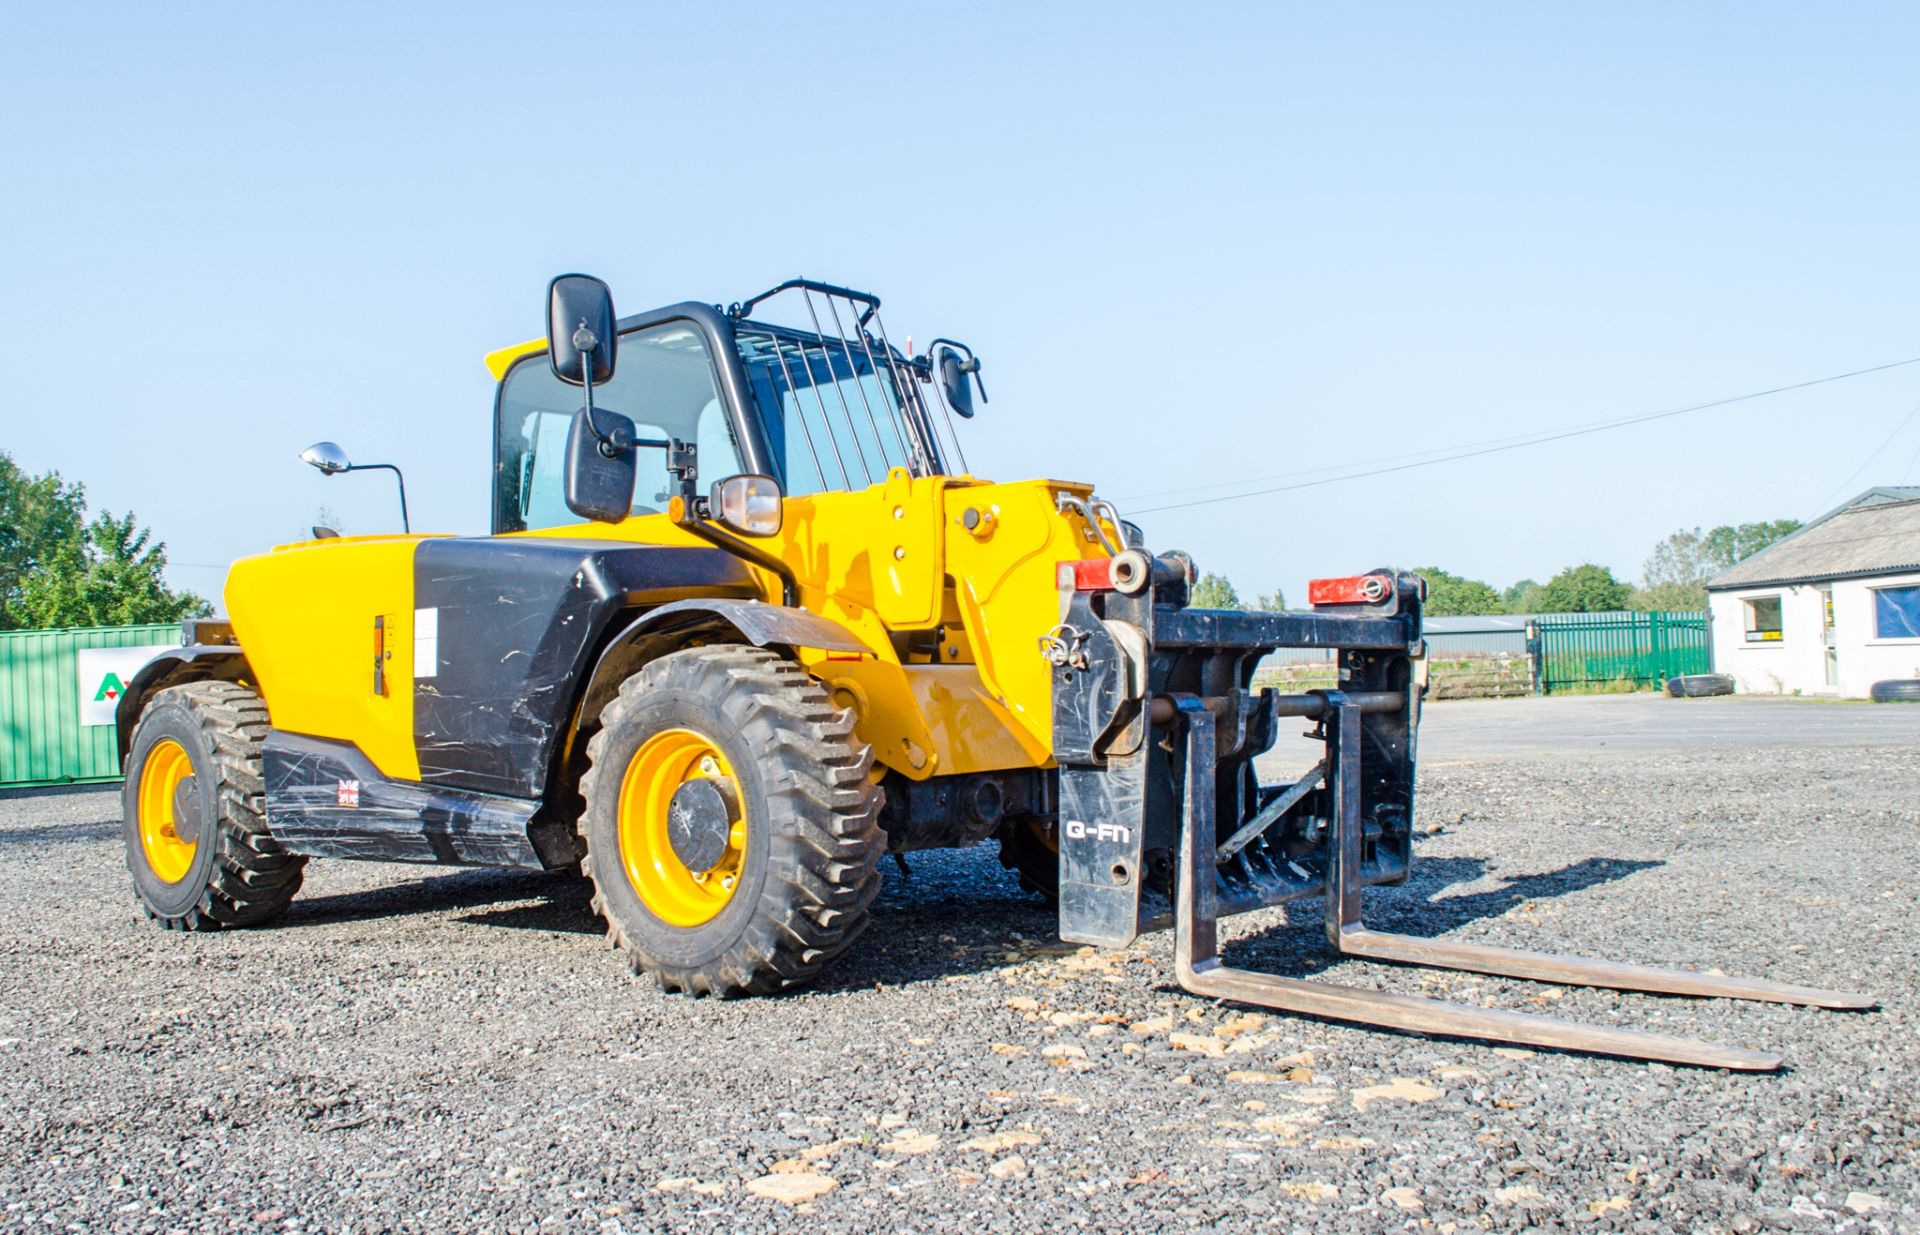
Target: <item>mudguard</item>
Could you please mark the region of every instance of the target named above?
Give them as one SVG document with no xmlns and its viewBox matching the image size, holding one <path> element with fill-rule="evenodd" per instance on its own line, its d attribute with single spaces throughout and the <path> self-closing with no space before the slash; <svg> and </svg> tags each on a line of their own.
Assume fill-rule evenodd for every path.
<svg viewBox="0 0 1920 1235">
<path fill-rule="evenodd" d="M 825 617 L 801 610 L 752 601 L 709 599 L 689 599 L 669 603 L 653 609 L 626 627 L 614 641 L 616 645 L 642 634 L 669 630 L 680 624 L 716 616 L 738 631 L 748 642 L 761 647 L 772 645 L 815 648 L 827 651 L 865 653 L 871 650 L 844 626 Z"/>
<path fill-rule="evenodd" d="M 243 651 L 238 646 L 201 644 L 185 646 L 158 654 L 137 671 L 116 705 L 115 716 L 118 757 L 124 767 L 134 727 L 148 698 L 165 684 L 210 679 L 234 681 L 246 676 L 247 666 Z"/>
</svg>

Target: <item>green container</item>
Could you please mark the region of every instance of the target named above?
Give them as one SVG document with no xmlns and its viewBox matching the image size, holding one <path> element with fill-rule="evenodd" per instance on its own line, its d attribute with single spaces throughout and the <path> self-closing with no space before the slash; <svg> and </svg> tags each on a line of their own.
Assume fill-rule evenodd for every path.
<svg viewBox="0 0 1920 1235">
<path fill-rule="evenodd" d="M 131 649 L 180 645 L 182 632 L 178 622 L 137 626 L 0 632 L 0 789 L 115 780 L 122 778 L 113 724 L 85 723 L 110 713 L 119 686 L 143 657 Z M 80 675 L 84 660 L 90 678 L 83 687 Z M 107 654 L 82 656 L 82 651 Z"/>
</svg>

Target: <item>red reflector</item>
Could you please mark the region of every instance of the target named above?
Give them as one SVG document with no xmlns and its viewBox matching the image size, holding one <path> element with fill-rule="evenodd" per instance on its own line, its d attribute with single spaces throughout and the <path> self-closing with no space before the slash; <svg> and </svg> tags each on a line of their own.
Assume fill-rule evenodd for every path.
<svg viewBox="0 0 1920 1235">
<path fill-rule="evenodd" d="M 1308 601 L 1313 605 L 1354 604 L 1376 604 L 1385 600 L 1390 593 L 1391 583 L 1383 576 L 1375 574 L 1362 576 L 1312 580 L 1309 584 Z"/>
<path fill-rule="evenodd" d="M 1088 591 L 1113 589 L 1111 557 L 1061 562 L 1058 567 L 1057 586 L 1064 590 Z"/>
</svg>

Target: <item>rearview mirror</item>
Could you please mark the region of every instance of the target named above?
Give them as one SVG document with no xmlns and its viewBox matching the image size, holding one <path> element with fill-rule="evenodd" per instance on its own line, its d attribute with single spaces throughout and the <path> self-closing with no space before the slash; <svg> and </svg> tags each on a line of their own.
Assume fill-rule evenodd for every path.
<svg viewBox="0 0 1920 1235">
<path fill-rule="evenodd" d="M 326 475 L 333 475 L 351 470 L 350 460 L 341 447 L 330 441 L 323 441 L 311 445 L 300 453 L 299 459 L 314 467 Z"/>
<path fill-rule="evenodd" d="M 551 366 L 558 379 L 572 385 L 605 384 L 615 373 L 617 326 L 610 290 L 604 281 L 581 273 L 557 276 L 549 285 L 548 338 Z"/>
<path fill-rule="evenodd" d="M 930 345 L 933 363 L 946 404 L 956 414 L 966 419 L 974 416 L 973 387 L 978 384 L 982 400 L 987 400 L 984 385 L 979 376 L 981 364 L 970 348 L 950 340 L 940 339 Z M 967 381 L 969 375 L 973 375 L 973 384 Z"/>
<path fill-rule="evenodd" d="M 781 528 L 783 515 L 782 490 L 772 477 L 754 474 L 740 474 L 716 482 L 711 490 L 710 509 L 712 517 L 725 526 L 748 536 L 763 537 L 775 535 Z"/>
<path fill-rule="evenodd" d="M 563 472 L 565 501 L 570 510 L 584 518 L 605 522 L 620 522 L 631 514 L 636 478 L 636 453 L 631 449 L 605 450 L 584 408 L 575 412 L 568 434 Z M 602 408 L 594 416 L 601 429 L 617 440 L 632 442 L 634 434 L 634 422 L 621 414 Z"/>
</svg>

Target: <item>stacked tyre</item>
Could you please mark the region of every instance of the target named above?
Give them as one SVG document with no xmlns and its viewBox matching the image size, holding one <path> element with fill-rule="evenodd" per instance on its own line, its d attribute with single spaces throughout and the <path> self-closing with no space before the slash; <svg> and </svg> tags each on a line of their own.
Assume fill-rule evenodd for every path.
<svg viewBox="0 0 1920 1235">
<path fill-rule="evenodd" d="M 1874 702 L 1920 702 L 1920 679 L 1892 679 L 1874 683 L 1870 689 L 1870 696 Z"/>
</svg>

